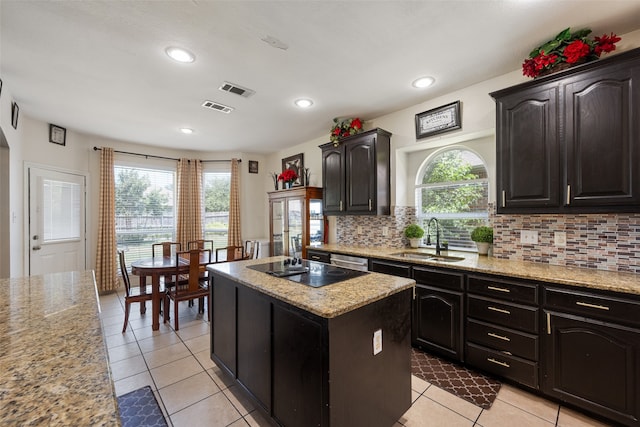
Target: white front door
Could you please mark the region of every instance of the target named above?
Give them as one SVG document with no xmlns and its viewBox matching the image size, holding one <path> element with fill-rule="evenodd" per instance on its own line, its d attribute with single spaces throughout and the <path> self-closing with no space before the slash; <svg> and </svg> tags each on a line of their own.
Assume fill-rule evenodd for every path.
<svg viewBox="0 0 640 427">
<path fill-rule="evenodd" d="M 80 174 L 70 173 L 36 167 L 28 167 L 29 191 L 29 275 L 36 275 L 68 271 L 80 271 L 86 269 L 85 194 L 86 177 Z"/>
</svg>

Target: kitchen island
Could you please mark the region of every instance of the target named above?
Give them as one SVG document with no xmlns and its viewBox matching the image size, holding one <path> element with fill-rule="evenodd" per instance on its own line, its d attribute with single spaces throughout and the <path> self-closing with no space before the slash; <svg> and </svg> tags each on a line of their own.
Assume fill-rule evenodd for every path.
<svg viewBox="0 0 640 427">
<path fill-rule="evenodd" d="M 211 334 L 211 358 L 237 382 L 276 423 L 286 426 L 392 426 L 411 405 L 410 318 L 414 280 L 375 273 L 367 274 L 317 288 L 255 270 L 250 267 L 266 263 L 282 263 L 284 256 L 262 259 L 216 264 L 207 267 L 211 278 L 212 321 Z"/>
<path fill-rule="evenodd" d="M 99 317 L 100 313 L 93 271 L 59 273 L 11 279 L 0 279 L 0 393 L 0 425 L 7 426 L 117 426 L 121 424 Z"/>
</svg>

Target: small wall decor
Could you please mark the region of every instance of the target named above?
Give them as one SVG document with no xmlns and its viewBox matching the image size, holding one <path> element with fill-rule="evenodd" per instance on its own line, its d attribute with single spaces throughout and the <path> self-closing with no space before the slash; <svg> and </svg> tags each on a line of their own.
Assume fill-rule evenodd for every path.
<svg viewBox="0 0 640 427">
<path fill-rule="evenodd" d="M 56 144 L 62 145 L 66 145 L 66 129 L 62 127 L 56 125 L 50 124 L 49 127 L 49 141 Z"/>
<path fill-rule="evenodd" d="M 19 108 L 17 104 L 18 103 L 12 102 L 11 107 L 11 122 L 13 129 L 17 129 L 19 113 Z"/>
<path fill-rule="evenodd" d="M 257 174 L 258 172 L 258 168 L 259 166 L 258 161 L 249 160 L 248 163 L 248 172 L 250 173 Z"/>
<path fill-rule="evenodd" d="M 454 130 L 461 128 L 460 111 L 460 101 L 458 101 L 430 110 L 415 115 L 416 138 L 419 139 Z"/>
<path fill-rule="evenodd" d="M 303 178 L 300 176 L 304 169 L 303 153 L 302 153 L 282 159 L 282 170 L 292 169 L 296 174 L 297 178 L 293 181 L 292 186 L 301 186 Z"/>
</svg>

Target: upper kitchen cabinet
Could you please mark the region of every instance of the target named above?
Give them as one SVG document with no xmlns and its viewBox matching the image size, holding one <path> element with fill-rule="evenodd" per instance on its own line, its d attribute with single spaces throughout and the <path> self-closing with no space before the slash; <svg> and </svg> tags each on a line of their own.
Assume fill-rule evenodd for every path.
<svg viewBox="0 0 640 427">
<path fill-rule="evenodd" d="M 497 213 L 574 212 L 619 212 L 636 210 L 640 204 L 640 122 L 632 117 L 640 106 L 640 48 L 490 94 L 496 99 L 497 200 Z"/>
<path fill-rule="evenodd" d="M 390 215 L 390 141 L 391 133 L 379 128 L 343 139 L 336 148 L 333 143 L 321 144 L 323 171 L 323 207 L 326 215 Z"/>
</svg>

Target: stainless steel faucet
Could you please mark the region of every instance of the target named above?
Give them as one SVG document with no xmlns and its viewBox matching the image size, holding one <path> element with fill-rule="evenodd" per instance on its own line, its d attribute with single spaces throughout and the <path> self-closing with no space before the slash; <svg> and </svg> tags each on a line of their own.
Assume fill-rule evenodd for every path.
<svg viewBox="0 0 640 427">
<path fill-rule="evenodd" d="M 429 219 L 427 226 L 427 245 L 431 245 L 431 237 L 430 230 L 432 221 L 433 222 L 435 222 L 436 226 L 436 240 L 435 253 L 437 256 L 441 255 L 440 238 L 440 230 L 439 223 L 436 217 L 433 217 Z"/>
</svg>

